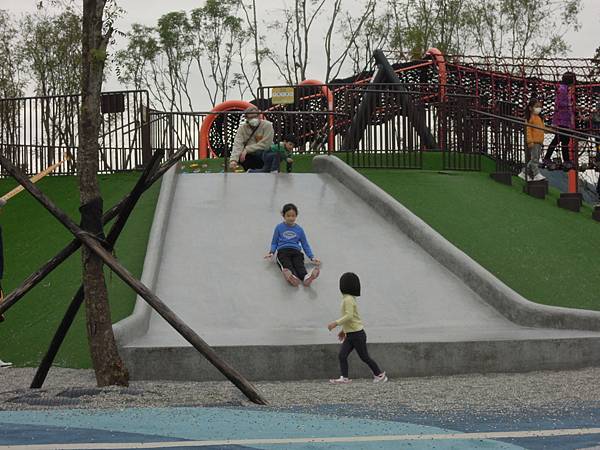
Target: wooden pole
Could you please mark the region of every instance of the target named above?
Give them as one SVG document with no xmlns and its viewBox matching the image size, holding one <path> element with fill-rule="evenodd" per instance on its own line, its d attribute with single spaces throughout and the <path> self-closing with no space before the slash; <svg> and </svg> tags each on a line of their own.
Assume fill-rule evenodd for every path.
<svg viewBox="0 0 600 450">
<path fill-rule="evenodd" d="M 61 264 L 80 248 L 81 244 L 79 240 L 75 239 L 36 271 L 24 280 L 21 285 L 12 291 L 4 300 L 0 305 L 0 315 L 5 312 L 13 306 L 20 300 L 34 287 Z M 160 167 L 160 168 L 147 182 L 145 186 L 145 190 L 149 189 L 160 178 L 187 153 L 189 149 L 184 147 L 177 152 L 173 157 Z M 103 223 L 106 224 L 115 218 L 127 200 L 128 194 L 119 202 L 103 214 Z"/>
<path fill-rule="evenodd" d="M 84 300 L 84 292 L 83 285 L 81 285 L 71 302 L 63 318 L 52 339 L 48 349 L 41 362 L 29 388 L 41 388 L 60 348 Z M 126 198 L 127 199 L 120 211 L 116 221 L 112 226 L 106 238 L 107 243 L 112 250 L 131 213 L 145 189 L 147 180 L 156 173 L 159 164 L 164 155 L 164 150 L 157 150 L 152 157 L 131 192 Z"/>
<path fill-rule="evenodd" d="M 265 400 L 251 383 L 244 378 L 239 372 L 219 357 L 217 353 L 198 335 L 177 316 L 159 297 L 154 294 L 142 283 L 131 275 L 107 250 L 103 248 L 94 236 L 84 231 L 74 222 L 33 184 L 6 158 L 0 154 L 0 163 L 7 172 L 12 176 L 41 204 L 79 240 L 98 256 L 115 273 L 151 306 L 157 312 L 216 368 L 253 402 L 259 404 L 268 404 Z"/>
<path fill-rule="evenodd" d="M 30 178 L 30 180 L 33 184 L 37 182 L 46 176 L 59 167 L 68 160 L 71 159 L 71 154 L 67 152 L 64 158 L 60 161 L 52 165 Z M 7 201 L 15 196 L 24 190 L 23 186 L 19 185 L 0 198 Z"/>
</svg>

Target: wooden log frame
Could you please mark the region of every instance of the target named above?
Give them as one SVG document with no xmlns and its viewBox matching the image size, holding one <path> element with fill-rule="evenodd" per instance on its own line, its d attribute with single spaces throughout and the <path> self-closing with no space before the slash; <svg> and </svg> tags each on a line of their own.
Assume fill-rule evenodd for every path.
<svg viewBox="0 0 600 450">
<path fill-rule="evenodd" d="M 65 247 L 36 271 L 24 280 L 22 284 L 5 297 L 3 303 L 0 304 L 0 314 L 4 313 L 13 306 L 29 292 L 34 287 L 40 282 L 63 262 L 80 248 L 81 244 L 79 240 L 75 239 Z M 171 159 L 164 163 L 161 167 L 155 174 L 147 180 L 144 190 L 148 189 L 185 155 L 189 149 L 183 146 Z M 127 202 L 129 194 L 124 197 L 115 205 L 104 213 L 102 219 L 104 225 L 113 220 L 119 213 L 124 204 Z"/>
<path fill-rule="evenodd" d="M 41 388 L 60 348 L 85 298 L 83 285 L 81 285 L 72 300 L 63 318 L 52 339 L 48 349 L 41 362 L 30 386 L 32 389 Z M 155 174 L 164 155 L 164 150 L 157 150 L 152 156 L 146 167 L 130 193 L 127 197 L 120 210 L 115 223 L 112 226 L 106 238 L 106 243 L 112 251 L 131 213 L 145 190 L 146 184 L 149 178 Z"/>
<path fill-rule="evenodd" d="M 219 357 L 213 349 L 175 314 L 164 302 L 142 283 L 130 274 L 109 251 L 104 248 L 93 235 L 84 231 L 63 211 L 59 208 L 35 185 L 28 180 L 7 158 L 0 154 L 0 165 L 18 182 L 64 226 L 73 234 L 75 238 L 85 245 L 100 258 L 116 274 L 137 293 L 216 368 L 239 389 L 248 399 L 257 404 L 268 404 L 252 384 L 248 381 L 235 369 Z"/>
</svg>

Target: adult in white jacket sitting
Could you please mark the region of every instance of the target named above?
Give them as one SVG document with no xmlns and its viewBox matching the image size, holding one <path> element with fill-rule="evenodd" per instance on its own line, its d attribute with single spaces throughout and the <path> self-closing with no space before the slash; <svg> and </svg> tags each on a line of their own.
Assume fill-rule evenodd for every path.
<svg viewBox="0 0 600 450">
<path fill-rule="evenodd" d="M 239 127 L 236 133 L 230 158 L 229 166 L 233 171 L 241 165 L 245 170 L 252 169 L 259 169 L 263 167 L 262 153 L 270 148 L 273 143 L 274 132 L 273 125 L 270 121 L 261 118 L 257 106 L 252 106 L 245 110 L 245 120 Z"/>
</svg>

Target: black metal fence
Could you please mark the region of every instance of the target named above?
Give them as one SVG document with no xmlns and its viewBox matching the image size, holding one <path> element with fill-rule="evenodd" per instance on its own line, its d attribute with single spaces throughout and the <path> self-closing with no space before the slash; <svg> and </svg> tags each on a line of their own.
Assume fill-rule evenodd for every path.
<svg viewBox="0 0 600 450">
<path fill-rule="evenodd" d="M 456 94 L 449 94 L 444 101 L 436 104 L 437 116 L 437 130 L 438 142 L 442 153 L 443 169 L 450 170 L 477 171 L 481 170 L 481 156 L 488 152 L 490 136 L 487 129 L 488 124 L 485 119 L 474 111 L 474 98 L 468 95 Z"/>
<path fill-rule="evenodd" d="M 76 157 L 56 169 L 55 174 L 74 174 L 76 169 L 75 165 L 77 150 L 79 143 L 79 111 L 81 99 L 79 95 L 0 99 L 0 150 L 28 174 L 37 173 L 50 165 L 63 159 L 67 152 Z M 144 91 L 121 91 L 105 93 L 102 97 L 101 152 L 99 159 L 101 173 L 106 173 L 133 169 L 142 165 L 152 153 L 149 144 L 143 137 L 149 133 L 144 128 L 148 120 L 148 93 Z"/>
<path fill-rule="evenodd" d="M 444 169 L 454 170 L 481 170 L 481 156 L 486 154 L 495 159 L 498 171 L 518 173 L 525 162 L 525 146 L 522 120 L 502 120 L 489 115 L 516 118 L 522 114 L 520 105 L 501 100 L 488 105 L 478 97 L 465 94 L 462 86 L 440 86 L 434 83 L 390 84 L 359 83 L 329 86 L 332 97 L 319 85 L 302 86 L 296 93 L 294 105 L 267 105 L 263 98 L 264 116 L 274 124 L 276 142 L 289 132 L 298 136 L 300 143 L 297 153 L 317 154 L 330 151 L 329 135 L 333 134 L 333 150 L 345 153 L 347 162 L 357 168 L 422 168 L 424 147 L 412 121 L 402 106 L 401 96 L 408 96 L 416 113 L 436 139 L 437 149 L 442 152 Z M 102 116 L 100 172 L 109 173 L 135 169 L 143 165 L 157 149 L 165 149 L 167 156 L 182 146 L 192 149 L 185 158 L 198 160 L 202 125 L 208 117 L 214 119 L 209 131 L 208 141 L 212 156 L 226 157 L 230 154 L 235 134 L 243 115 L 242 111 L 173 113 L 148 109 L 148 94 L 145 90 L 104 93 L 102 100 Z M 37 173 L 53 163 L 62 160 L 67 151 L 76 157 L 57 169 L 56 174 L 76 174 L 80 96 L 67 96 L 0 99 L 0 150 L 29 174 Z M 367 97 L 371 99 L 372 107 L 364 118 L 366 125 L 356 146 L 344 149 L 343 143 L 360 105 Z M 596 168 L 598 153 L 593 138 L 575 139 L 580 168 Z"/>
</svg>

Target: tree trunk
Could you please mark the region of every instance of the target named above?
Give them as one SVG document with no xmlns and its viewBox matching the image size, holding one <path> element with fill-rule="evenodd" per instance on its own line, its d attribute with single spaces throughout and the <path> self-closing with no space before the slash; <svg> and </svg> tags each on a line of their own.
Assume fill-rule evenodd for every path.
<svg viewBox="0 0 600 450">
<path fill-rule="evenodd" d="M 107 46 L 110 33 L 103 35 L 103 14 L 106 0 L 83 0 L 82 53 L 82 68 L 81 77 L 82 99 L 79 129 L 80 144 L 78 158 L 82 220 L 82 227 L 94 234 L 103 236 L 101 216 L 102 210 L 102 199 L 97 179 L 98 163 L 100 148 L 98 140 L 101 119 L 100 108 L 100 99 Z M 104 276 L 102 260 L 85 246 L 82 247 L 83 281 L 86 309 L 86 318 L 89 346 L 98 386 L 117 385 L 128 385 L 128 373 L 119 355 L 113 333 L 108 294 Z"/>
</svg>

